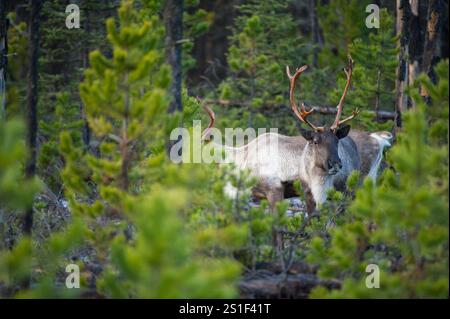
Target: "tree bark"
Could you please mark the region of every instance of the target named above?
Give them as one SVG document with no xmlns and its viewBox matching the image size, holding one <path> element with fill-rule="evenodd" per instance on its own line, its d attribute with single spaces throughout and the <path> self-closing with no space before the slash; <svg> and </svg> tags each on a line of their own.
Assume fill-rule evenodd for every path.
<svg viewBox="0 0 450 319">
<path fill-rule="evenodd" d="M 172 99 L 168 109 L 169 114 L 177 111 L 182 112 L 182 46 L 181 42 L 183 35 L 183 0 L 166 0 L 163 14 L 166 34 L 165 42 L 166 46 L 166 62 L 171 66 L 172 72 L 172 81 L 170 89 L 170 94 Z M 177 141 L 167 141 L 166 146 L 169 155 L 171 147 L 175 144 L 181 142 L 181 136 L 179 136 Z M 180 156 L 183 149 L 180 149 Z"/>
<path fill-rule="evenodd" d="M 6 18 L 7 0 L 2 0 L 0 3 L 0 121 L 6 119 L 6 82 L 7 60 L 7 36 L 8 22 Z"/>
<path fill-rule="evenodd" d="M 34 177 L 36 171 L 37 143 L 37 114 L 38 92 L 38 68 L 39 40 L 39 31 L 40 21 L 39 17 L 42 6 L 42 0 L 30 0 L 29 4 L 30 8 L 30 12 L 28 24 L 29 28 L 29 54 L 28 58 L 29 62 L 28 82 L 27 91 L 27 113 L 26 117 L 27 127 L 27 135 L 26 139 L 28 151 L 28 158 L 25 167 L 25 174 L 26 178 L 30 179 Z M 33 208 L 32 204 L 25 213 L 23 225 L 23 230 L 26 235 L 31 235 L 31 231 L 33 223 Z"/>
<path fill-rule="evenodd" d="M 408 74 L 407 62 L 408 42 L 405 17 L 404 16 L 404 6 L 410 6 L 405 0 L 396 0 L 396 33 L 398 37 L 398 46 L 399 50 L 398 57 L 398 66 L 396 72 L 396 77 L 395 90 L 396 94 L 395 109 L 395 128 L 394 133 L 402 127 L 402 112 L 407 106 L 406 97 L 404 93 L 407 84 Z"/>
<path fill-rule="evenodd" d="M 164 10 L 164 20 L 166 31 L 166 60 L 172 69 L 172 82 L 170 90 L 172 100 L 169 109 L 169 113 L 176 111 L 182 111 L 182 97 L 181 93 L 182 89 L 182 46 L 181 42 L 183 35 L 183 0 L 166 0 L 166 4 Z"/>
<path fill-rule="evenodd" d="M 317 277 L 316 272 L 317 268 L 307 264 L 301 263 L 293 263 L 289 269 L 284 273 L 285 268 L 279 263 L 257 263 L 254 271 L 246 273 L 238 284 L 241 298 L 292 298 L 296 299 L 303 298 L 308 298 L 309 294 L 314 287 L 321 286 L 330 289 L 341 289 L 342 282 L 336 279 L 322 280 Z"/>
<path fill-rule="evenodd" d="M 444 4 L 442 0 L 430 0 L 428 4 L 427 17 L 427 28 L 425 36 L 424 50 L 421 68 L 421 72 L 423 72 L 426 74 L 435 82 L 436 78 L 433 72 L 433 68 L 440 59 L 440 55 L 439 51 L 438 42 L 440 38 L 440 33 L 442 29 L 443 19 L 442 17 L 444 8 Z M 428 97 L 428 93 L 422 86 L 421 91 L 421 95 L 427 97 Z"/>
<path fill-rule="evenodd" d="M 217 99 L 219 100 L 209 99 L 202 99 L 202 103 L 208 104 L 226 106 L 232 107 L 235 106 L 240 108 L 252 106 L 250 102 L 242 101 L 233 101 L 225 100 Z M 279 104 L 271 104 L 273 103 L 264 105 L 260 110 L 264 112 L 267 111 L 271 116 L 275 112 L 279 110 L 285 110 L 289 112 L 290 106 Z M 335 115 L 337 111 L 336 112 L 336 107 L 324 106 L 308 105 L 307 108 L 309 109 L 314 108 L 316 113 L 324 115 Z M 377 115 L 380 121 L 391 120 L 395 120 L 397 114 L 394 112 L 379 110 Z M 376 115 L 375 111 L 364 111 L 374 116 Z"/>
<path fill-rule="evenodd" d="M 423 51 L 423 38 L 421 34 L 419 14 L 419 0 L 397 0 L 397 12 L 396 29 L 399 36 L 399 64 L 397 69 L 396 92 L 396 101 L 395 105 L 396 111 L 396 131 L 402 126 L 401 119 L 401 115 L 404 110 L 413 106 L 413 101 L 405 94 L 405 90 L 409 85 L 413 83 L 418 74 L 419 70 L 421 55 Z"/>
<path fill-rule="evenodd" d="M 399 65 L 397 70 L 396 93 L 396 112 L 398 115 L 397 126 L 401 126 L 401 113 L 405 108 L 413 106 L 413 101 L 404 94 L 404 90 L 413 83 L 420 72 L 425 72 L 432 80 L 436 80 L 433 74 L 433 67 L 440 59 L 440 51 L 442 46 L 439 45 L 444 31 L 446 18 L 445 11 L 446 5 L 444 0 L 429 0 L 428 2 L 420 4 L 419 0 L 397 0 L 397 33 L 399 36 L 399 45 L 400 49 L 399 58 Z M 422 86 L 421 91 L 421 95 L 427 99 L 428 93 Z"/>
<path fill-rule="evenodd" d="M 420 71 L 420 61 L 422 56 L 423 50 L 423 44 L 421 32 L 419 13 L 419 0 L 409 0 L 409 6 L 410 10 L 408 13 L 410 14 L 409 19 L 408 31 L 409 35 L 408 48 L 409 52 L 409 71 L 408 73 L 409 77 L 408 81 L 410 86 L 414 82 Z M 411 101 L 413 107 L 413 101 Z"/>
</svg>

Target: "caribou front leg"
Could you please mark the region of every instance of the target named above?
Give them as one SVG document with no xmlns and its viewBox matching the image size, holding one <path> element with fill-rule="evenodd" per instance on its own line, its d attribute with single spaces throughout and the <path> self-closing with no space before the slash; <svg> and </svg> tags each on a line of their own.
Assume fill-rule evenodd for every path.
<svg viewBox="0 0 450 319">
<path fill-rule="evenodd" d="M 310 187 L 309 187 L 307 183 L 303 182 L 301 182 L 301 186 L 304 194 L 306 205 L 306 210 L 308 214 L 308 218 L 309 217 L 315 212 L 316 208 L 316 203 Z"/>
<path fill-rule="evenodd" d="M 278 187 L 273 187 L 268 190 L 267 194 L 267 198 L 269 205 L 270 212 L 274 215 L 278 213 L 276 209 L 276 204 L 284 199 L 284 188 L 282 184 Z M 273 240 L 273 244 L 276 250 L 277 255 L 282 259 L 281 253 L 283 248 L 283 236 L 281 232 L 273 225 L 272 232 Z"/>
</svg>

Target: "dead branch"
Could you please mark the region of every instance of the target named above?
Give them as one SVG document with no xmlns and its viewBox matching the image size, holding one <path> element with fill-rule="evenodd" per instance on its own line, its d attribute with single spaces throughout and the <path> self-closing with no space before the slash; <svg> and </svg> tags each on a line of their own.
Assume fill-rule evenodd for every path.
<svg viewBox="0 0 450 319">
<path fill-rule="evenodd" d="M 236 107 L 251 106 L 251 102 L 239 101 L 234 101 L 219 99 L 203 99 L 204 103 L 212 105 L 218 105 L 230 107 Z M 324 115 L 336 115 L 337 111 L 336 107 L 324 106 L 309 106 L 310 109 L 314 108 L 315 112 Z M 385 121 L 388 120 L 395 120 L 395 112 L 380 110 L 378 113 L 378 118 Z M 284 109 L 289 109 L 286 105 L 278 104 L 268 103 L 263 106 L 264 111 Z M 364 110 L 364 113 L 372 114 L 375 118 L 376 112 L 369 110 Z"/>
</svg>

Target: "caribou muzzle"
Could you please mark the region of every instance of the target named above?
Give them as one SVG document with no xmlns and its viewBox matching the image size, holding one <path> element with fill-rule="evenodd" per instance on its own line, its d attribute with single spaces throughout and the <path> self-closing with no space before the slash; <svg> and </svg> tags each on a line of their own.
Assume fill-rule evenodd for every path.
<svg viewBox="0 0 450 319">
<path fill-rule="evenodd" d="M 334 161 L 329 160 L 327 163 L 328 165 L 328 174 L 330 175 L 334 175 L 338 173 L 342 168 L 342 163 L 340 160 Z"/>
</svg>

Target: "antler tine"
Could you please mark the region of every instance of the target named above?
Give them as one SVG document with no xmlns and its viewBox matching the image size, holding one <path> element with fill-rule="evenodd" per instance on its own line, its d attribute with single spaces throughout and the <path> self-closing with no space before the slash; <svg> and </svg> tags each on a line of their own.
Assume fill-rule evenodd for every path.
<svg viewBox="0 0 450 319">
<path fill-rule="evenodd" d="M 208 115 L 210 118 L 210 122 L 208 126 L 204 131 L 202 135 L 202 140 L 205 140 L 208 136 L 210 132 L 214 125 L 215 121 L 215 115 L 213 111 L 206 105 L 203 106 L 203 107 L 208 114 Z"/>
<path fill-rule="evenodd" d="M 296 73 L 293 75 L 290 74 L 290 70 L 289 66 L 286 66 L 286 71 L 288 78 L 292 80 L 294 77 L 295 79 L 299 77 L 301 73 L 305 71 L 308 67 L 308 65 L 304 65 L 301 67 L 296 69 Z"/>
<path fill-rule="evenodd" d="M 353 114 L 349 116 L 343 120 L 339 121 L 339 123 L 340 125 L 352 119 L 357 116 L 360 112 L 360 110 L 361 109 L 357 108 L 351 113 Z"/>
<path fill-rule="evenodd" d="M 197 99 L 207 113 L 210 118 L 210 122 L 207 128 L 203 131 L 201 139 L 202 141 L 206 139 L 208 137 L 209 133 L 213 127 L 215 122 L 215 114 L 212 110 L 212 109 L 207 106 L 198 96 Z"/>
<path fill-rule="evenodd" d="M 301 74 L 301 73 L 305 71 L 308 67 L 306 64 L 301 67 L 296 69 L 295 75 L 291 75 L 290 71 L 289 66 L 286 66 L 286 73 L 290 81 L 290 99 L 291 107 L 294 113 L 297 117 L 299 119 L 304 123 L 310 126 L 313 130 L 318 131 L 323 130 L 323 127 L 317 127 L 308 121 L 307 118 L 314 110 L 314 108 L 307 112 L 304 103 L 303 103 L 300 111 L 295 101 L 294 93 L 296 81 Z"/>
<path fill-rule="evenodd" d="M 333 123 L 330 128 L 332 131 L 336 130 L 339 125 L 352 119 L 359 113 L 358 109 L 354 110 L 352 116 L 347 117 L 347 118 L 342 121 L 340 121 L 340 117 L 342 113 L 342 110 L 343 104 L 349 88 L 352 76 L 354 62 L 350 54 L 348 56 L 348 65 L 345 69 L 344 67 L 344 72 L 346 75 L 347 80 L 346 83 L 343 93 L 338 105 L 337 106 L 337 112 L 336 117 Z"/>
</svg>

